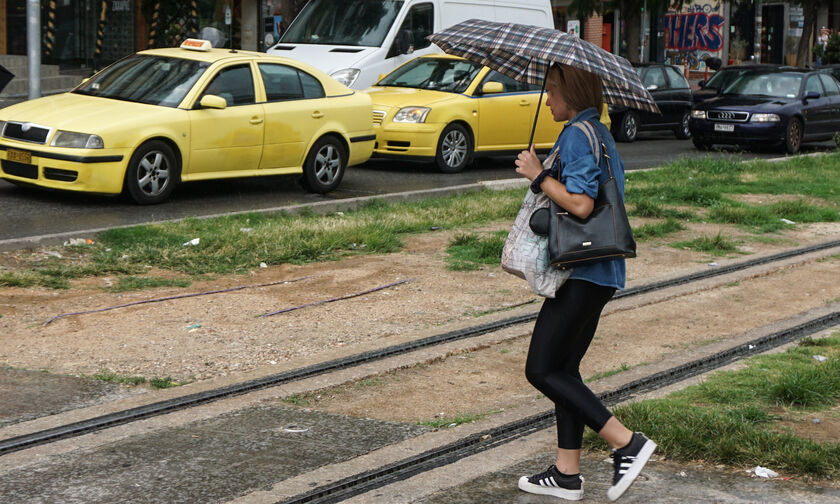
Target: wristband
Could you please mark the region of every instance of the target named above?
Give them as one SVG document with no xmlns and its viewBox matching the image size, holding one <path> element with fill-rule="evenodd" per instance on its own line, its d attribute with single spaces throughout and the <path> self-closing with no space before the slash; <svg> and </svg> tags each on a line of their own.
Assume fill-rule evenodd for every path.
<svg viewBox="0 0 840 504">
<path fill-rule="evenodd" d="M 539 194 L 542 190 L 541 188 L 541 184 L 545 178 L 549 175 L 550 171 L 549 169 L 545 169 L 538 174 L 532 182 L 530 186 L 531 191 L 535 194 Z"/>
</svg>

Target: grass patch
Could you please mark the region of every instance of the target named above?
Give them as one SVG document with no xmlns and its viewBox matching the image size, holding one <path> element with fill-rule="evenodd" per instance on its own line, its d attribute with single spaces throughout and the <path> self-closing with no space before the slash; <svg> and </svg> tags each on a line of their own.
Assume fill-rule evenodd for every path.
<svg viewBox="0 0 840 504">
<path fill-rule="evenodd" d="M 286 403 L 301 407 L 306 407 L 310 405 L 309 401 L 308 401 L 304 395 L 298 394 L 294 394 L 294 395 L 283 397 L 282 401 Z"/>
<path fill-rule="evenodd" d="M 146 378 L 139 376 L 124 376 L 108 371 L 103 371 L 92 376 L 101 381 L 112 383 L 115 383 L 134 386 L 146 383 Z"/>
<path fill-rule="evenodd" d="M 604 378 L 629 370 L 630 366 L 626 363 L 622 363 L 620 367 L 616 369 L 610 370 L 593 375 L 585 380 L 583 381 L 586 383 L 592 382 Z"/>
<path fill-rule="evenodd" d="M 459 271 L 478 270 L 486 265 L 499 264 L 503 247 L 508 234 L 507 230 L 482 235 L 474 234 L 457 234 L 446 250 L 448 254 L 447 261 L 448 269 Z"/>
<path fill-rule="evenodd" d="M 126 291 L 164 287 L 188 287 L 192 283 L 190 279 L 180 278 L 173 279 L 156 277 L 144 277 L 129 276 L 125 277 L 118 277 L 117 284 L 106 289 L 115 292 L 122 292 Z"/>
<path fill-rule="evenodd" d="M 440 418 L 428 421 L 418 421 L 417 424 L 437 429 L 442 428 L 451 428 L 466 423 L 473 423 L 486 417 L 490 413 L 483 413 L 479 414 L 468 414 L 447 418 Z"/>
<path fill-rule="evenodd" d="M 805 340 L 798 346 L 783 353 L 753 357 L 745 361 L 745 369 L 714 373 L 702 383 L 674 393 L 663 399 L 649 400 L 618 407 L 614 413 L 622 422 L 644 432 L 658 443 L 664 455 L 681 461 L 698 460 L 736 466 L 766 466 L 786 473 L 834 477 L 840 473 L 840 443 L 820 443 L 798 437 L 786 430 L 776 429 L 776 422 L 801 410 L 827 411 L 836 406 L 840 393 L 840 333 L 820 341 Z M 602 449 L 606 446 L 594 432 L 586 432 L 585 444 L 586 449 Z M 816 361 L 813 357 L 817 353 L 830 357 L 826 362 Z"/>
<path fill-rule="evenodd" d="M 387 203 L 377 199 L 356 210 L 320 216 L 309 207 L 294 215 L 286 213 L 244 214 L 208 219 L 187 218 L 182 221 L 114 229 L 101 233 L 92 245 L 68 247 L 74 257 L 30 260 L 30 266 L 0 273 L 0 286 L 69 288 L 73 279 L 89 276 L 139 276 L 150 266 L 195 277 L 244 273 L 258 268 L 260 264 L 298 264 L 340 259 L 349 255 L 394 252 L 402 249 L 404 236 L 436 229 L 463 229 L 501 221 L 512 222 L 521 204 L 523 189 L 501 191 L 484 191 L 407 203 Z M 636 234 L 642 239 L 668 233 L 683 220 L 695 220 L 699 214 L 709 221 L 744 226 L 762 234 L 788 228 L 781 218 L 797 222 L 835 222 L 840 220 L 840 153 L 813 157 L 794 157 L 777 164 L 760 161 L 744 163 L 736 159 L 714 158 L 683 159 L 654 170 L 628 174 L 625 198 L 632 215 L 667 220 L 664 224 L 640 228 Z M 491 234 L 464 246 L 464 259 L 453 259 L 453 267 L 471 269 L 498 262 L 502 238 Z M 760 194 L 797 195 L 797 199 L 762 206 L 733 201 L 725 195 Z M 125 290 L 156 285 L 125 279 Z M 197 246 L 182 245 L 194 238 L 202 239 Z M 806 202 L 820 200 L 819 206 Z"/>
<path fill-rule="evenodd" d="M 732 253 L 738 252 L 737 246 L 733 240 L 725 237 L 720 233 L 714 236 L 702 236 L 692 240 L 675 242 L 671 244 L 672 247 L 693 250 L 710 254 L 716 256 L 725 256 Z"/>
<path fill-rule="evenodd" d="M 153 378 L 149 380 L 149 384 L 154 388 L 159 389 L 171 388 L 172 387 L 179 386 L 181 383 L 174 381 L 170 376 L 165 378 Z"/>
<path fill-rule="evenodd" d="M 664 222 L 644 224 L 632 230 L 634 237 L 637 241 L 643 241 L 655 238 L 660 238 L 672 233 L 687 229 L 684 225 L 674 219 L 669 217 Z"/>
</svg>

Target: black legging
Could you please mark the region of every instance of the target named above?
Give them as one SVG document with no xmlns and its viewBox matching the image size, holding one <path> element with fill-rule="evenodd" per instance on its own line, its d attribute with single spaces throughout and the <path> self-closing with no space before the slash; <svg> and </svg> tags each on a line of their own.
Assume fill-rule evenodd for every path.
<svg viewBox="0 0 840 504">
<path fill-rule="evenodd" d="M 584 424 L 598 433 L 612 415 L 590 389 L 584 385 L 579 369 L 579 365 L 593 338 L 602 309 L 615 292 L 614 288 L 601 286 L 582 280 L 568 280 L 559 289 L 555 298 L 545 300 L 535 324 L 526 364 L 526 377 L 531 384 L 555 403 L 557 425 L 558 447 L 565 449 L 581 449 Z"/>
</svg>

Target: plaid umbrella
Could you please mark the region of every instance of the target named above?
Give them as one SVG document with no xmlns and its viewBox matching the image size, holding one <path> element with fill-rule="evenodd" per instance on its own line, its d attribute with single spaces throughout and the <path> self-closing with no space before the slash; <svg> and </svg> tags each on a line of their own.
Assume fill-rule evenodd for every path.
<svg viewBox="0 0 840 504">
<path fill-rule="evenodd" d="M 502 23 L 471 19 L 429 36 L 428 39 L 437 45 L 446 53 L 457 55 L 489 67 L 518 81 L 534 84 L 543 84 L 546 73 L 552 63 L 569 65 L 594 73 L 601 79 L 605 102 L 658 113 L 659 109 L 631 65 L 625 58 L 612 54 L 589 42 L 557 30 L 513 23 Z"/>
</svg>

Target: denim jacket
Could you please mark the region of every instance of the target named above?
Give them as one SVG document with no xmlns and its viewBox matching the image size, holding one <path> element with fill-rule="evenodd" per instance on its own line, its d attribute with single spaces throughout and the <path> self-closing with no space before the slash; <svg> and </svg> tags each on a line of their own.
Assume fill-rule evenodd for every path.
<svg viewBox="0 0 840 504">
<path fill-rule="evenodd" d="M 605 181 L 610 177 L 606 165 L 606 160 L 602 160 L 601 166 L 596 165 L 594 154 L 585 133 L 576 127 L 571 127 L 574 122 L 588 121 L 595 126 L 605 144 L 607 153 L 610 157 L 610 166 L 623 199 L 625 180 L 623 163 L 618 154 L 615 143 L 607 128 L 599 120 L 600 115 L 595 108 L 591 107 L 577 113 L 566 125 L 556 141 L 554 149 L 559 149 L 558 155 L 550 174 L 566 186 L 567 191 L 571 193 L 586 194 L 594 199 L 597 197 L 600 183 Z M 574 268 L 570 278 L 588 281 L 600 285 L 623 290 L 626 279 L 625 258 L 617 258 Z"/>
</svg>

